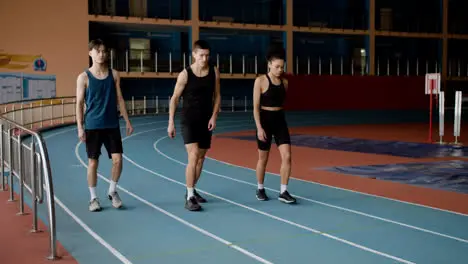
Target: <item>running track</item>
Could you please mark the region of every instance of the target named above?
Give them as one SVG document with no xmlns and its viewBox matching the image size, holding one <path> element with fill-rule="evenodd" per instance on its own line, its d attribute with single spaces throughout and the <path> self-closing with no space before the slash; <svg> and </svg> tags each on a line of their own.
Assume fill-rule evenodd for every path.
<svg viewBox="0 0 468 264">
<path fill-rule="evenodd" d="M 115 210 L 105 198 L 111 169 L 110 160 L 102 159 L 99 170 L 98 191 L 104 211 L 92 214 L 88 210 L 89 194 L 86 181 L 86 155 L 84 145 L 78 142 L 75 127 L 64 127 L 44 132 L 50 156 L 57 204 L 57 236 L 64 247 L 81 263 L 258 263 L 468 263 L 468 215 L 444 211 L 292 179 L 289 188 L 293 195 L 300 196 L 297 205 L 285 205 L 276 200 L 279 178 L 275 175 L 267 175 L 270 179 L 265 183 L 272 201 L 258 202 L 254 196 L 256 185 L 255 174 L 251 169 L 231 165 L 211 158 L 207 159 L 198 189 L 208 200 L 203 212 L 189 212 L 184 209 L 185 178 L 184 174 L 186 159 L 179 128 L 175 140 L 168 140 L 166 130 L 167 116 L 133 117 L 134 135 L 124 138 L 124 169 L 118 189 L 125 206 L 124 210 Z M 251 113 L 229 113 L 221 115 L 217 125 L 216 133 L 231 132 L 252 129 Z M 290 118 L 291 125 L 310 125 L 313 121 L 299 114 Z M 40 216 L 45 221 L 46 211 L 41 204 Z"/>
</svg>

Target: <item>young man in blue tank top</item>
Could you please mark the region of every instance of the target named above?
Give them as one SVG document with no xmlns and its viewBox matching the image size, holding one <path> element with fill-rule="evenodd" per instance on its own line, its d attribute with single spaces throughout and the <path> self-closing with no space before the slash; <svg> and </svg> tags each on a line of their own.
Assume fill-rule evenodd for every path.
<svg viewBox="0 0 468 264">
<path fill-rule="evenodd" d="M 123 150 L 120 129 L 118 107 L 126 123 L 126 133 L 128 137 L 133 131 L 132 125 L 129 120 L 124 100 L 122 96 L 120 85 L 120 78 L 118 72 L 108 67 L 107 62 L 107 52 L 106 47 L 101 40 L 94 40 L 89 43 L 89 55 L 92 59 L 92 66 L 87 70 L 79 75 L 77 80 L 76 105 L 76 112 L 78 135 L 80 141 L 85 142 L 88 159 L 87 181 L 91 197 L 89 204 L 89 210 L 93 212 L 102 210 L 96 193 L 98 161 L 101 154 L 101 148 L 103 144 L 107 151 L 109 159 L 112 159 L 112 178 L 110 182 L 110 186 L 107 194 L 112 203 L 113 207 L 118 208 L 122 207 L 122 202 L 117 192 L 116 187 L 122 171 L 122 156 Z"/>
<path fill-rule="evenodd" d="M 187 190 L 185 198 L 185 209 L 192 211 L 198 211 L 202 209 L 199 203 L 203 203 L 207 201 L 194 189 L 200 177 L 206 153 L 211 146 L 211 140 L 212 132 L 215 128 L 220 105 L 220 81 L 219 72 L 216 67 L 209 65 L 210 48 L 207 42 L 199 40 L 194 43 L 192 52 L 195 62 L 179 73 L 170 104 L 168 128 L 168 134 L 170 138 L 174 138 L 176 132 L 174 122 L 174 118 L 178 103 L 181 96 L 183 97 L 183 105 L 181 115 L 181 128 L 184 142 L 188 156 L 188 163 L 186 169 L 186 184 Z"/>
<path fill-rule="evenodd" d="M 295 203 L 296 199 L 289 194 L 287 187 L 291 171 L 291 148 L 290 135 L 283 108 L 284 103 L 288 86 L 287 80 L 282 78 L 284 64 L 285 52 L 283 48 L 271 47 L 267 56 L 269 72 L 265 75 L 260 76 L 256 78 L 253 91 L 254 116 L 256 127 L 256 132 L 259 158 L 256 167 L 256 173 L 258 184 L 258 188 L 256 194 L 257 199 L 263 201 L 268 200 L 264 187 L 264 178 L 272 140 L 274 138 L 279 150 L 281 158 L 281 163 L 280 174 L 281 178 L 280 193 L 278 199 L 285 203 Z"/>
</svg>

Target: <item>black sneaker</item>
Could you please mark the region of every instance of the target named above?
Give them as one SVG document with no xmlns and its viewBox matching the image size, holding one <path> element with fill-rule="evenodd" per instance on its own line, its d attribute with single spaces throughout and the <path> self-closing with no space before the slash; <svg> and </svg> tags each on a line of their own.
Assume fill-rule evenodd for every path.
<svg viewBox="0 0 468 264">
<path fill-rule="evenodd" d="M 188 199 L 189 200 L 185 199 L 186 200 L 185 204 L 185 208 L 190 211 L 197 211 L 201 210 L 201 206 L 199 205 L 195 196 L 193 196 Z"/>
<path fill-rule="evenodd" d="M 195 189 L 194 191 L 194 195 L 199 203 L 206 203 L 207 201 L 206 199 L 201 196 L 200 195 Z"/>
<path fill-rule="evenodd" d="M 197 200 L 198 203 L 206 203 L 207 201 L 207 200 L 199 195 L 196 191 L 195 189 L 194 191 L 194 196 Z M 185 197 L 186 200 L 187 198 L 187 193 L 186 191 L 184 198 Z"/>
<path fill-rule="evenodd" d="M 290 204 L 291 203 L 296 203 L 296 199 L 291 196 L 288 191 L 285 191 L 279 195 L 278 199 L 282 202 Z"/>
<path fill-rule="evenodd" d="M 257 189 L 256 194 L 257 199 L 261 201 L 265 201 L 269 199 L 268 196 L 267 196 L 264 188 L 260 189 Z"/>
</svg>

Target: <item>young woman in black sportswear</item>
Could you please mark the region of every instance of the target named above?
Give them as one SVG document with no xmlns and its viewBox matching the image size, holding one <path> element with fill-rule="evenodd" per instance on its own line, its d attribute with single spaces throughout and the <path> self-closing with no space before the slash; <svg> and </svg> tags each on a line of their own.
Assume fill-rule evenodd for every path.
<svg viewBox="0 0 468 264">
<path fill-rule="evenodd" d="M 273 48 L 269 50 L 267 55 L 268 65 L 268 73 L 264 75 L 257 77 L 254 84 L 253 99 L 254 103 L 254 117 L 256 125 L 257 140 L 258 152 L 259 156 L 256 168 L 256 174 L 258 183 L 258 187 L 256 195 L 258 200 L 269 200 L 264 188 L 264 178 L 273 136 L 281 156 L 281 167 L 280 171 L 281 179 L 281 184 L 280 193 L 278 199 L 285 203 L 295 203 L 296 199 L 289 194 L 287 187 L 291 171 L 291 155 L 290 136 L 288 126 L 285 117 L 285 113 L 283 107 L 285 101 L 288 84 L 287 80 L 282 77 L 285 60 L 285 52 L 283 48 Z"/>
</svg>

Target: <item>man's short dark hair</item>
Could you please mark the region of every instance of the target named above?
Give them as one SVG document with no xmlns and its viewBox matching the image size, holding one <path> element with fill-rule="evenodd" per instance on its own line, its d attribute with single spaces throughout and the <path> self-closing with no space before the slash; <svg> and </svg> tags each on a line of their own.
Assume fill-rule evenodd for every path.
<svg viewBox="0 0 468 264">
<path fill-rule="evenodd" d="M 194 51 L 198 49 L 210 50 L 210 47 L 207 41 L 203 40 L 198 40 L 194 43 L 193 48 Z"/>
<path fill-rule="evenodd" d="M 91 40 L 88 45 L 88 47 L 89 51 L 90 51 L 101 46 L 101 45 L 104 46 L 105 49 L 106 47 L 103 41 L 104 40 L 98 39 L 94 39 L 96 40 Z"/>
</svg>

